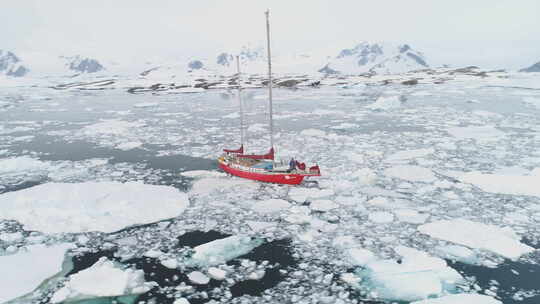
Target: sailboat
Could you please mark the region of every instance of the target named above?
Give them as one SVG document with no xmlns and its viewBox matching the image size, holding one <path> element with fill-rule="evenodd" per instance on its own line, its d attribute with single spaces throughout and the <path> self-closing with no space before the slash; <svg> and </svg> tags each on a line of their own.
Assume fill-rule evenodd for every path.
<svg viewBox="0 0 540 304">
<path fill-rule="evenodd" d="M 292 159 L 288 166 L 282 163 L 278 165 L 275 160 L 275 154 L 273 132 L 272 88 L 271 54 L 270 47 L 270 36 L 269 11 L 266 11 L 267 50 L 268 62 L 268 78 L 269 112 L 270 148 L 267 154 L 244 154 L 244 136 L 243 115 L 240 82 L 239 60 L 237 56 L 238 80 L 238 95 L 240 106 L 240 120 L 241 146 L 237 149 L 223 149 L 224 154 L 218 158 L 218 164 L 221 169 L 229 174 L 243 178 L 264 182 L 272 183 L 298 185 L 307 177 L 320 176 L 321 174 L 318 164 L 307 168 L 305 164 Z"/>
</svg>

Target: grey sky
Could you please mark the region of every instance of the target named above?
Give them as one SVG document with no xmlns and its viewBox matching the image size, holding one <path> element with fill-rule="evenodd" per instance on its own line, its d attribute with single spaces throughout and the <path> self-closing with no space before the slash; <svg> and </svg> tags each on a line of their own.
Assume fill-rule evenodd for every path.
<svg viewBox="0 0 540 304">
<path fill-rule="evenodd" d="M 477 65 L 488 67 L 520 68 L 540 60 L 540 0 L 503 1 L 499 0 L 468 0 L 440 1 L 435 0 L 387 1 L 360 1 L 275 0 L 269 1 L 245 0 L 222 1 L 212 0 L 185 1 L 161 0 L 152 1 L 142 0 L 25 0 L 9 1 L 2 4 L 0 12 L 0 49 L 9 49 L 19 52 L 43 52 L 62 55 L 82 54 L 119 60 L 126 57 L 148 60 L 202 54 L 214 54 L 223 50 L 237 49 L 246 43 L 261 44 L 264 38 L 264 9 L 271 8 L 273 44 L 277 52 L 315 51 L 328 48 L 339 49 L 351 47 L 362 40 L 407 43 L 424 53 L 432 64 Z"/>
</svg>

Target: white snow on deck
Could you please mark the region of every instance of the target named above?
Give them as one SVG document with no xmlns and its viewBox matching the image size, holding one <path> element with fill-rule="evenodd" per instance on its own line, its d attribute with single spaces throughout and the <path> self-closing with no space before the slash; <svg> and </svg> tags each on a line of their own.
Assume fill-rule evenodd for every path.
<svg viewBox="0 0 540 304">
<path fill-rule="evenodd" d="M 419 231 L 432 237 L 463 245 L 472 248 L 487 250 L 513 260 L 517 259 L 522 255 L 532 252 L 535 249 L 519 242 L 520 238 L 510 227 L 502 228 L 492 225 L 485 224 L 462 219 L 455 219 L 453 220 L 443 220 L 422 225 L 418 227 Z"/>
<path fill-rule="evenodd" d="M 149 223 L 177 216 L 182 213 L 189 203 L 187 195 L 172 187 L 166 186 L 149 185 L 136 182 L 121 183 L 117 182 L 87 182 L 85 183 L 48 183 L 21 190 L 0 195 L 0 204 L 3 208 L 0 218 L 16 220 L 23 224 L 26 230 L 35 230 L 47 233 L 76 232 L 95 231 L 112 232 L 132 225 Z"/>
</svg>

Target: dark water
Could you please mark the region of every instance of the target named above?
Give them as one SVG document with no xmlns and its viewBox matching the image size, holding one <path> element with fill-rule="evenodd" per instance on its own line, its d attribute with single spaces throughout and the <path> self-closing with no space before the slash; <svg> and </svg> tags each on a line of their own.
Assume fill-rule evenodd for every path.
<svg viewBox="0 0 540 304">
<path fill-rule="evenodd" d="M 120 300 L 125 301 L 155 301 L 155 303 L 162 303 L 169 304 L 174 302 L 174 292 L 172 288 L 183 283 L 194 288 L 194 293 L 188 296 L 190 303 L 206 303 L 214 299 L 218 300 L 224 295 L 217 289 L 230 291 L 233 298 L 245 295 L 259 296 L 266 290 L 274 287 L 282 281 L 286 279 L 286 275 L 282 274 L 279 270 L 293 268 L 298 262 L 291 254 L 291 241 L 287 239 L 266 242 L 245 255 L 239 257 L 228 262 L 229 265 L 239 265 L 242 258 L 259 263 L 267 261 L 273 266 L 266 269 L 264 277 L 259 280 L 244 280 L 227 287 L 227 282 L 211 279 L 208 284 L 192 284 L 188 278 L 187 274 L 198 269 L 194 268 L 172 269 L 163 266 L 158 259 L 147 257 L 138 257 L 122 261 L 115 256 L 116 249 L 93 252 L 89 252 L 73 257 L 73 268 L 66 276 L 76 273 L 91 266 L 104 256 L 110 259 L 128 266 L 143 270 L 145 281 L 153 281 L 160 285 L 135 298 L 130 297 L 122 300 L 121 297 L 110 297 L 100 298 L 98 302 L 87 302 L 91 303 L 115 303 Z M 178 247 L 192 247 L 229 236 L 220 232 L 211 230 L 206 232 L 200 231 L 192 231 L 178 237 Z"/>
<path fill-rule="evenodd" d="M 508 260 L 494 268 L 464 264 L 464 263 L 448 261 L 450 266 L 455 269 L 463 275 L 469 277 L 474 276 L 478 285 L 484 290 L 494 287 L 497 294 L 501 299 L 504 304 L 536 304 L 540 303 L 540 265 L 520 262 L 514 262 Z M 534 295 L 520 299 L 516 299 L 512 296 L 519 290 L 532 291 Z"/>
</svg>

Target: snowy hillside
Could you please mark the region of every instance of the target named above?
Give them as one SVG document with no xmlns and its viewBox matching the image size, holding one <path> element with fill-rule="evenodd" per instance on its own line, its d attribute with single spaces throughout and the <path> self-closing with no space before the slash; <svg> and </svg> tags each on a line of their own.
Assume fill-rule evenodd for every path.
<svg viewBox="0 0 540 304">
<path fill-rule="evenodd" d="M 333 59 L 329 63 L 318 71 L 329 74 L 335 73 L 348 74 L 372 73 L 383 74 L 392 74 L 405 72 L 429 67 L 422 53 L 413 49 L 408 44 L 396 45 L 388 43 L 375 43 L 363 42 L 350 49 L 344 49 Z"/>
<path fill-rule="evenodd" d="M 29 69 L 23 65 L 21 61 L 13 52 L 0 50 L 0 74 L 3 74 L 9 76 L 17 77 L 21 77 L 28 73 Z"/>
<path fill-rule="evenodd" d="M 538 62 L 526 68 L 521 69 L 520 72 L 540 72 L 540 62 Z"/>
</svg>

